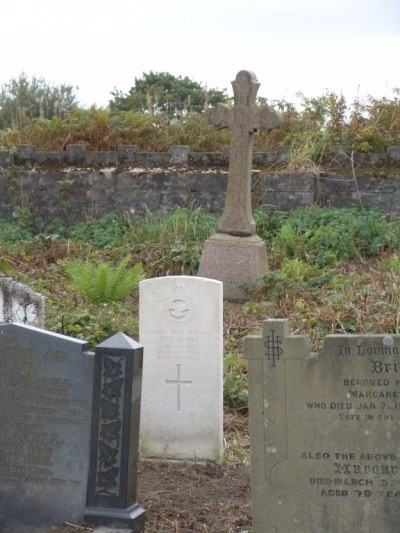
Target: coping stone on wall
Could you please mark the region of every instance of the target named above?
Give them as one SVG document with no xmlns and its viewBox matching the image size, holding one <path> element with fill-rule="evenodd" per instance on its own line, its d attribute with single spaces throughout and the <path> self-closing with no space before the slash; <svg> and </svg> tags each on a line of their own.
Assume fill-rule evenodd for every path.
<svg viewBox="0 0 400 533">
<path fill-rule="evenodd" d="M 181 165 L 187 165 L 188 161 L 188 155 L 190 151 L 190 147 L 186 145 L 171 145 L 169 150 L 170 156 L 171 157 L 170 161 L 172 164 Z"/>
<path fill-rule="evenodd" d="M 101 152 L 86 152 L 84 160 L 85 165 L 94 166 L 98 166 L 109 165 L 116 166 L 118 163 L 118 152 L 106 151 Z"/>
<path fill-rule="evenodd" d="M 83 163 L 85 158 L 86 152 L 86 146 L 82 144 L 70 144 L 66 146 L 66 154 L 67 162 L 75 164 L 78 163 Z"/>
<path fill-rule="evenodd" d="M 34 150 L 34 145 L 29 144 L 26 144 L 22 145 L 17 145 L 16 148 L 16 152 L 14 155 L 14 163 L 17 164 L 22 164 L 31 163 L 31 159 L 32 153 Z"/>
<path fill-rule="evenodd" d="M 137 153 L 136 164 L 142 167 L 150 168 L 153 167 L 163 167 L 171 165 L 171 155 L 168 151 L 167 153 L 163 152 L 148 152 L 144 153 Z"/>
<path fill-rule="evenodd" d="M 51 152 L 37 151 L 33 151 L 31 155 L 31 159 L 32 163 L 41 165 L 52 164 L 61 164 L 65 163 L 66 159 L 66 152 Z"/>
<path fill-rule="evenodd" d="M 129 163 L 133 163 L 136 161 L 137 147 L 136 145 L 119 145 L 117 150 L 118 154 L 118 159 L 120 162 Z"/>
<path fill-rule="evenodd" d="M 389 156 L 393 161 L 400 162 L 400 147 L 398 146 L 391 146 L 387 148 L 387 152 Z"/>
<path fill-rule="evenodd" d="M 188 157 L 188 165 L 194 167 L 207 168 L 209 169 L 214 168 L 227 167 L 229 160 L 229 156 L 223 153 L 199 152 L 191 152 Z"/>
<path fill-rule="evenodd" d="M 12 154 L 8 151 L 0 150 L 0 166 L 12 164 Z"/>
<path fill-rule="evenodd" d="M 191 152 L 188 145 L 171 145 L 168 152 L 143 152 L 137 153 L 137 145 L 121 145 L 114 151 L 87 151 L 85 144 L 70 144 L 66 146 L 65 151 L 54 152 L 35 151 L 34 145 L 29 144 L 17 145 L 15 153 L 4 151 L 0 153 L 0 165 L 14 164 L 27 167 L 35 165 L 57 164 L 97 166 L 116 166 L 120 163 L 125 165 L 129 164 L 149 168 L 177 166 L 186 166 L 210 168 L 229 166 L 230 147 L 225 147 L 221 153 L 213 152 Z M 400 160 L 400 147 L 393 146 L 380 153 L 353 153 L 349 148 L 341 146 L 332 146 L 330 155 L 322 165 L 326 168 L 349 168 L 353 166 L 356 170 L 361 168 L 398 167 Z M 253 168 L 259 168 L 273 166 L 284 167 L 287 163 L 287 158 L 291 147 L 284 146 L 277 148 L 276 152 L 254 152 L 253 157 Z"/>
</svg>

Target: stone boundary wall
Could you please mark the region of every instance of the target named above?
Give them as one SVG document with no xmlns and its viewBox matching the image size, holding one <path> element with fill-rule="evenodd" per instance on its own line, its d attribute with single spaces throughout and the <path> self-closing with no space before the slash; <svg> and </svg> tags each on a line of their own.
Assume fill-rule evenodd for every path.
<svg viewBox="0 0 400 533">
<path fill-rule="evenodd" d="M 188 206 L 193 202 L 208 211 L 219 215 L 224 205 L 229 159 L 229 147 L 221 153 L 207 153 L 191 152 L 189 146 L 171 146 L 168 153 L 140 153 L 134 145 L 123 145 L 113 152 L 89 152 L 80 144 L 66 146 L 66 150 L 61 152 L 36 151 L 32 145 L 19 145 L 14 152 L 0 151 L 0 217 L 11 218 L 22 207 L 30 216 L 47 224 L 58 216 L 67 225 L 100 217 L 112 211 L 134 213 L 141 213 L 147 208 L 153 212 L 166 212 L 177 206 Z M 384 153 L 376 154 L 351 153 L 340 147 L 334 147 L 328 162 L 312 172 L 288 171 L 286 167 L 287 147 L 275 152 L 253 153 L 253 205 L 273 205 L 279 210 L 288 210 L 313 204 L 324 206 L 347 207 L 353 205 L 378 208 L 387 212 L 400 213 L 400 147 L 389 147 Z"/>
</svg>

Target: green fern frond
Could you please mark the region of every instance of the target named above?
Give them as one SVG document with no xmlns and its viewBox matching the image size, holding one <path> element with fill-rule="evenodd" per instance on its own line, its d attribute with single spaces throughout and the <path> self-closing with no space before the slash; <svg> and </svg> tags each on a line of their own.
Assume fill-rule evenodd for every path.
<svg viewBox="0 0 400 533">
<path fill-rule="evenodd" d="M 64 266 L 76 287 L 83 292 L 89 302 L 94 304 L 123 301 L 139 282 L 145 277 L 142 264 L 139 263 L 128 269 L 128 265 L 132 257 L 128 254 L 115 268 L 110 264 L 103 262 L 98 264 L 94 264 L 89 262 L 81 263 L 73 261 L 65 261 Z"/>
</svg>

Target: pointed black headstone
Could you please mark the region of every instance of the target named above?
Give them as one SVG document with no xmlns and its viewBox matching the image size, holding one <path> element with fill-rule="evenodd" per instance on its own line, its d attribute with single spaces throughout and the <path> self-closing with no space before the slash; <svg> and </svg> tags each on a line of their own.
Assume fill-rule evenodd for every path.
<svg viewBox="0 0 400 533">
<path fill-rule="evenodd" d="M 90 526 L 111 525 L 133 529 L 133 533 L 144 533 L 145 511 L 136 502 L 138 447 L 143 356 L 143 347 L 121 332 L 98 345 L 95 351 L 95 372 L 93 392 L 93 409 L 91 439 L 91 450 L 85 520 Z"/>
</svg>

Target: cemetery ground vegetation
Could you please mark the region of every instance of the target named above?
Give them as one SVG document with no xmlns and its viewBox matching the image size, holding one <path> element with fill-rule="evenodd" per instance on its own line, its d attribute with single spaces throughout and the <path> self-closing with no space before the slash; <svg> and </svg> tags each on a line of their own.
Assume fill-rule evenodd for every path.
<svg viewBox="0 0 400 533">
<path fill-rule="evenodd" d="M 187 532 L 240 533 L 251 530 L 249 474 L 249 443 L 247 421 L 247 368 L 242 349 L 243 339 L 247 334 L 260 334 L 262 321 L 268 318 L 289 318 L 291 333 L 310 335 L 314 352 L 319 350 L 326 335 L 333 333 L 400 333 L 400 218 L 374 210 L 358 207 L 336 209 L 312 207 L 286 212 L 278 212 L 270 205 L 255 210 L 258 234 L 267 242 L 269 269 L 263 276 L 259 288 L 245 304 L 224 302 L 224 342 L 225 462 L 222 466 L 141 462 L 139 472 L 139 501 L 148 511 L 148 533 Z M 111 213 L 101 219 L 67 228 L 57 219 L 45 228 L 37 219 L 34 224 L 24 212 L 13 220 L 0 220 L 0 272 L 28 285 L 46 296 L 46 326 L 49 330 L 87 340 L 91 348 L 119 330 L 138 339 L 138 306 L 137 279 L 168 275 L 196 275 L 204 240 L 215 232 L 217 219 L 195 206 L 176 209 L 162 216 L 147 212 L 133 216 Z M 96 289 L 104 296 L 100 300 L 88 295 L 78 279 L 67 275 L 70 265 L 90 264 L 107 265 L 108 278 L 103 283 L 107 288 L 118 273 L 126 275 L 137 265 L 143 266 L 135 282 L 117 300 L 100 286 Z M 79 524 L 50 529 L 55 532 L 90 531 Z"/>
</svg>

